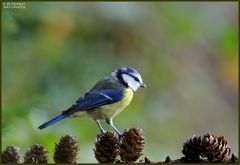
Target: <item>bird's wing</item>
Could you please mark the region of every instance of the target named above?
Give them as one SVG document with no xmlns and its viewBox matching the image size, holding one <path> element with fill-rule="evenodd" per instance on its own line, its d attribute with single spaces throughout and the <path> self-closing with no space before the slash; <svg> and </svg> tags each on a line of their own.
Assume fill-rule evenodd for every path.
<svg viewBox="0 0 240 165">
<path fill-rule="evenodd" d="M 124 93 L 123 90 L 109 89 L 105 89 L 107 90 L 91 91 L 87 92 L 87 93 L 76 101 L 74 105 L 67 110 L 62 112 L 64 113 L 63 114 L 68 116 L 74 114 L 75 112 L 84 111 L 91 109 L 100 107 L 101 106 L 114 103 L 120 100 L 124 97 Z"/>
</svg>

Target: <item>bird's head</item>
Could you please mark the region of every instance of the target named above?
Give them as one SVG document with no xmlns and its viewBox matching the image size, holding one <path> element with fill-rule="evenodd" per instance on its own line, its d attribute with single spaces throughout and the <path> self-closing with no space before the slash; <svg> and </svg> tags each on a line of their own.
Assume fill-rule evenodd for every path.
<svg viewBox="0 0 240 165">
<path fill-rule="evenodd" d="M 134 92 L 140 87 L 141 87 L 145 88 L 146 86 L 143 82 L 142 78 L 138 71 L 133 68 L 129 67 L 123 67 L 118 69 L 113 72 L 112 71 L 112 76 L 113 76 L 121 83 L 126 87 L 130 87 Z"/>
</svg>

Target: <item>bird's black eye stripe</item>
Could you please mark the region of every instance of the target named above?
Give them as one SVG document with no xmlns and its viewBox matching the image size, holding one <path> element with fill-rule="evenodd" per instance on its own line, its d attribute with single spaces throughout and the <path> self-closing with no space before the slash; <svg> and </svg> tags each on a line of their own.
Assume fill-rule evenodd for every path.
<svg viewBox="0 0 240 165">
<path fill-rule="evenodd" d="M 122 70 L 118 70 L 117 74 L 116 75 L 116 76 L 121 83 L 125 86 L 128 87 L 128 86 L 127 82 L 124 81 L 122 75 L 125 74 L 131 77 L 136 81 L 140 83 L 140 80 L 136 77 L 128 72 Z"/>
<path fill-rule="evenodd" d="M 136 77 L 131 74 L 130 74 L 127 72 L 122 72 L 122 74 L 126 74 L 133 78 L 135 81 L 140 82 L 140 80 Z"/>
<path fill-rule="evenodd" d="M 133 80 L 137 80 L 135 81 L 140 82 L 138 78 L 136 77 L 131 76 L 135 79 Z"/>
</svg>

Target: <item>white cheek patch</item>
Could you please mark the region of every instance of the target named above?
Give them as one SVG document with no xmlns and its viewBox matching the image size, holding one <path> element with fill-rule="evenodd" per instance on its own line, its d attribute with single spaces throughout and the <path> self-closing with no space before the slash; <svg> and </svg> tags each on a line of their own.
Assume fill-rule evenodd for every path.
<svg viewBox="0 0 240 165">
<path fill-rule="evenodd" d="M 141 76 L 137 73 L 133 73 L 133 76 L 138 78 L 141 85 L 143 82 Z"/>
<path fill-rule="evenodd" d="M 122 76 L 124 81 L 128 84 L 129 87 L 133 89 L 133 91 L 135 91 L 140 87 L 140 83 L 138 82 L 132 77 L 126 74 L 123 74 Z"/>
</svg>

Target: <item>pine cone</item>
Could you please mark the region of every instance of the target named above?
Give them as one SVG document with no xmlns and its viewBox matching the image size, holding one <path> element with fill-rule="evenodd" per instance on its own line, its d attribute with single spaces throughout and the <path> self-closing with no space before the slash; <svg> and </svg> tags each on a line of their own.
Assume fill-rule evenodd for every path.
<svg viewBox="0 0 240 165">
<path fill-rule="evenodd" d="M 208 133 L 204 135 L 200 136 L 194 136 L 186 141 L 183 146 L 183 150 L 182 151 L 185 156 L 184 159 L 187 162 L 203 162 L 207 161 L 203 158 L 207 158 L 208 161 L 213 162 L 233 162 L 237 161 L 237 156 L 236 158 L 234 154 L 230 155 L 231 149 L 227 146 L 227 142 L 225 138 L 222 136 L 218 137 Z"/>
<path fill-rule="evenodd" d="M 6 148 L 2 153 L 2 163 L 20 163 L 20 151 L 19 153 L 20 149 L 17 147 L 11 146 L 7 146 Z"/>
<path fill-rule="evenodd" d="M 194 135 L 192 138 L 190 138 L 184 143 L 182 152 L 186 157 L 186 161 L 191 162 L 199 162 L 200 158 L 201 149 L 200 146 L 201 141 L 201 137 L 199 136 Z"/>
<path fill-rule="evenodd" d="M 78 150 L 78 145 L 76 140 L 73 136 L 67 135 L 63 137 L 62 136 L 59 143 L 57 145 L 55 142 L 55 146 L 54 159 L 55 163 L 76 163 L 77 161 L 77 156 L 79 149 Z"/>
<path fill-rule="evenodd" d="M 119 150 L 118 143 L 118 135 L 117 137 L 116 133 L 107 131 L 106 133 L 98 135 L 96 140 L 94 154 L 95 152 L 95 158 L 101 163 L 112 163 L 116 161 L 116 157 L 118 156 L 118 148 Z"/>
<path fill-rule="evenodd" d="M 131 129 L 123 134 L 122 142 L 120 146 L 119 154 L 121 158 L 121 160 L 125 162 L 126 163 L 135 162 L 142 154 L 142 153 L 144 146 L 144 140 L 143 133 L 142 129 L 138 128 L 131 128 Z"/>
<path fill-rule="evenodd" d="M 206 156 L 207 157 L 209 161 L 214 162 L 227 162 L 230 160 L 231 160 L 230 154 L 231 150 L 227 145 L 227 142 L 223 136 L 218 137 L 210 134 L 206 134 L 202 136 L 202 140 L 200 144 L 202 152 L 201 153 L 202 156 Z"/>
<path fill-rule="evenodd" d="M 44 147 L 43 145 L 36 144 L 32 146 L 31 146 L 25 154 L 24 159 L 24 163 L 48 163 L 47 151 Z"/>
</svg>

